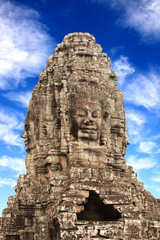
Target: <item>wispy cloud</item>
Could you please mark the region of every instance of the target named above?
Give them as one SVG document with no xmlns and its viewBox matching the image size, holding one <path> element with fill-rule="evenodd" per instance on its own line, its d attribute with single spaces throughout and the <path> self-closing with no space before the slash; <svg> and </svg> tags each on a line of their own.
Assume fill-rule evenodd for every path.
<svg viewBox="0 0 160 240">
<path fill-rule="evenodd" d="M 159 176 L 154 177 L 150 180 L 160 183 L 160 174 Z M 159 190 L 160 190 L 160 189 L 159 188 Z"/>
<path fill-rule="evenodd" d="M 110 54 L 111 59 L 116 57 L 117 55 L 120 56 L 123 51 L 124 53 L 125 46 L 123 45 L 119 46 L 116 46 L 112 47 L 109 51 L 109 56 Z"/>
<path fill-rule="evenodd" d="M 126 116 L 128 120 L 133 122 L 139 126 L 143 125 L 146 121 L 146 119 L 145 115 L 140 112 L 139 112 L 135 110 L 130 109 L 126 109 Z"/>
<path fill-rule="evenodd" d="M 157 113 L 160 108 L 159 101 L 160 103 L 160 73 L 158 69 L 157 70 L 150 68 L 151 69 L 145 73 L 147 74 L 141 74 L 138 72 L 136 70 L 129 61 L 128 57 L 124 56 L 119 56 L 121 57 L 114 61 L 112 65 L 112 69 L 115 70 L 118 76 L 118 87 L 122 87 L 123 88 L 124 100 L 134 104 L 135 105 L 139 106 L 143 106 L 147 109 L 156 111 Z"/>
<path fill-rule="evenodd" d="M 160 75 L 152 72 L 151 72 L 147 74 L 149 75 L 137 75 L 133 81 L 129 84 L 127 86 L 124 90 L 124 98 L 125 100 L 133 103 L 136 105 L 143 106 L 148 109 L 159 109 L 160 96 L 159 91 L 160 93 Z"/>
<path fill-rule="evenodd" d="M 120 17 L 118 23 L 123 27 L 130 27 L 134 29 L 141 34 L 143 40 L 147 41 L 160 40 L 160 27 L 159 29 L 160 23 L 160 1 L 158 0 L 143 0 L 139 1 L 131 0 L 130 1 L 126 0 L 90 0 L 90 2 L 102 4 L 107 5 L 107 7 L 110 6 L 117 11 L 119 11 Z"/>
<path fill-rule="evenodd" d="M 157 145 L 155 142 L 150 141 L 146 141 L 144 142 L 140 142 L 139 148 L 138 151 L 141 152 L 151 154 L 154 152 L 155 152 L 155 147 L 156 149 Z"/>
<path fill-rule="evenodd" d="M 146 0 L 136 1 L 132 0 L 128 2 L 127 0 L 121 0 L 120 3 L 121 4 L 125 11 L 125 18 L 123 23 L 127 26 L 132 27 L 140 33 L 141 33 L 144 38 L 149 37 L 150 39 L 151 40 L 156 39 L 160 40 L 160 27 L 159 29 L 160 21 L 160 1 L 158 0 Z"/>
<path fill-rule="evenodd" d="M 160 139 L 160 134 L 152 136 L 151 135 L 151 140 L 154 141 L 156 141 Z"/>
<path fill-rule="evenodd" d="M 144 126 L 146 122 L 146 118 L 144 114 L 140 112 L 133 109 L 126 108 L 126 116 L 128 128 L 128 133 L 130 141 L 133 145 L 133 143 L 135 144 L 142 140 L 141 139 L 143 134 L 142 133 L 144 129 Z"/>
<path fill-rule="evenodd" d="M 1 168 L 5 168 L 10 169 L 19 173 L 25 173 L 25 160 L 21 158 L 18 158 L 14 157 L 14 158 L 6 156 L 6 155 L 2 156 L 0 158 L 0 164 Z"/>
<path fill-rule="evenodd" d="M 137 171 L 144 169 L 148 169 L 152 168 L 157 165 L 157 161 L 153 158 L 152 157 L 144 158 L 138 158 L 138 156 L 132 155 L 130 155 L 127 159 L 127 163 L 132 166 L 133 166 L 134 170 Z"/>
<path fill-rule="evenodd" d="M 53 40 L 49 35 L 45 26 L 40 23 L 40 17 L 38 13 L 34 10 L 25 6 L 17 6 L 13 4 L 9 1 L 0 0 L 0 36 L 1 34 L 0 43 L 0 88 L 4 89 L 12 87 L 15 87 L 27 77 L 32 77 L 40 72 L 44 66 L 47 61 L 47 59 L 53 49 Z"/>
<path fill-rule="evenodd" d="M 113 70 L 117 73 L 118 77 L 118 85 L 121 87 L 124 83 L 126 79 L 126 77 L 130 75 L 135 72 L 135 70 L 131 65 L 129 62 L 128 58 L 124 56 L 120 56 L 120 58 L 113 62 L 112 66 Z"/>
<path fill-rule="evenodd" d="M 21 139 L 19 131 L 21 130 L 22 131 L 24 127 L 23 121 L 25 120 L 23 119 L 22 119 L 20 115 L 19 116 L 12 112 L 10 111 L 12 110 L 8 109 L 8 114 L 2 107 L 0 110 L 0 140 L 4 142 L 5 144 L 20 147 L 22 150 L 24 147 L 24 141 Z"/>
<path fill-rule="evenodd" d="M 19 106 L 26 107 L 28 107 L 29 101 L 32 95 L 32 92 L 30 91 L 26 92 L 12 92 L 5 94 L 2 95 L 7 98 L 9 100 L 17 102 Z"/>
<path fill-rule="evenodd" d="M 17 181 L 11 178 L 1 178 L 0 176 L 0 187 L 9 186 L 13 188 L 16 184 Z"/>
</svg>

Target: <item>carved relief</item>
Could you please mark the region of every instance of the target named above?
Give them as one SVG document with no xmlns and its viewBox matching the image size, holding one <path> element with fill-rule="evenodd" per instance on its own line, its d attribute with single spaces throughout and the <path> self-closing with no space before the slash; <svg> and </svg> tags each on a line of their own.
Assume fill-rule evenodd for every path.
<svg viewBox="0 0 160 240">
<path fill-rule="evenodd" d="M 76 140 L 89 140 L 99 142 L 100 140 L 100 136 L 102 124 L 102 113 L 101 104 L 95 99 L 82 99 L 78 98 L 80 99 L 76 99 L 74 112 L 75 110 L 75 114 L 73 117 L 71 131 L 72 135 L 78 139 Z"/>
<path fill-rule="evenodd" d="M 46 68 L 41 72 L 38 83 L 34 88 L 29 105 L 23 135 L 27 152 L 26 161 L 27 174 L 19 176 L 16 188 L 16 196 L 9 198 L 8 203 L 8 208 L 3 211 L 3 216 L 0 220 L 0 239 L 27 240 L 36 240 L 109 239 L 117 240 L 140 239 L 160 239 L 160 210 L 159 201 L 146 192 L 142 183 L 138 182 L 136 174 L 131 167 L 127 166 L 124 156 L 129 141 L 127 135 L 127 127 L 122 91 L 116 88 L 117 75 L 110 69 L 111 63 L 109 57 L 102 50 L 101 46 L 95 43 L 95 38 L 87 33 L 73 33 L 65 37 L 62 43 L 57 46 L 55 54 L 49 57 Z"/>
</svg>

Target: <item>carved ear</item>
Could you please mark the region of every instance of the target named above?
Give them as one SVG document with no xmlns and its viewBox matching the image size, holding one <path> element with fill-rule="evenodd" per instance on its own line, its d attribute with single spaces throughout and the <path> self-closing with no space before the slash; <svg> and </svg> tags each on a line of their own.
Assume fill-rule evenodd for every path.
<svg viewBox="0 0 160 240">
<path fill-rule="evenodd" d="M 106 121 L 108 117 L 109 113 L 108 115 L 108 112 L 104 112 L 103 115 L 103 119 L 101 129 L 100 141 L 100 145 L 102 145 L 106 146 L 107 141 L 106 130 Z"/>
<path fill-rule="evenodd" d="M 72 120 L 72 125 L 70 131 L 71 135 L 75 137 L 77 140 L 78 138 L 78 125 L 74 118 Z"/>
</svg>

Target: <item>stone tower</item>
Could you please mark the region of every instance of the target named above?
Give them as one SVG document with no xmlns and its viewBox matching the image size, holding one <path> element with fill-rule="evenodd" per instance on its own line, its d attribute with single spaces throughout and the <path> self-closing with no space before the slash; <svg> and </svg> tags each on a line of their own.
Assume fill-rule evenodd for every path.
<svg viewBox="0 0 160 240">
<path fill-rule="evenodd" d="M 16 188 L 16 195 L 8 199 L 8 208 L 4 209 L 3 216 L 0 220 L 0 240 L 99 240 L 103 239 L 116 240 L 160 240 L 160 201 L 145 190 L 142 183 L 138 182 L 136 174 L 131 167 L 127 166 L 124 156 L 128 144 L 126 119 L 122 93 L 116 86 L 117 75 L 110 69 L 110 60 L 95 41 L 94 37 L 87 33 L 74 33 L 66 36 L 61 44 L 57 46 L 55 54 L 50 56 L 46 67 L 40 75 L 38 84 L 34 88 L 28 109 L 23 136 L 25 140 L 27 154 L 26 161 L 27 174 L 19 176 Z"/>
</svg>

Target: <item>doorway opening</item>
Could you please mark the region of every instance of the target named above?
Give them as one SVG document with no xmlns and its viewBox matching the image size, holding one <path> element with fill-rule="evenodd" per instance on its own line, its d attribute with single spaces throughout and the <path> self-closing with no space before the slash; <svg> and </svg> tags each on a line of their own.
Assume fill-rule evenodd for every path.
<svg viewBox="0 0 160 240">
<path fill-rule="evenodd" d="M 84 206 L 84 210 L 78 214 L 77 215 L 77 220 L 88 221 L 116 221 L 121 218 L 121 213 L 116 209 L 115 209 L 113 204 L 109 204 L 105 205 L 101 199 L 100 199 L 98 194 L 96 192 L 92 191 L 90 191 L 89 197 L 87 202 Z"/>
</svg>

